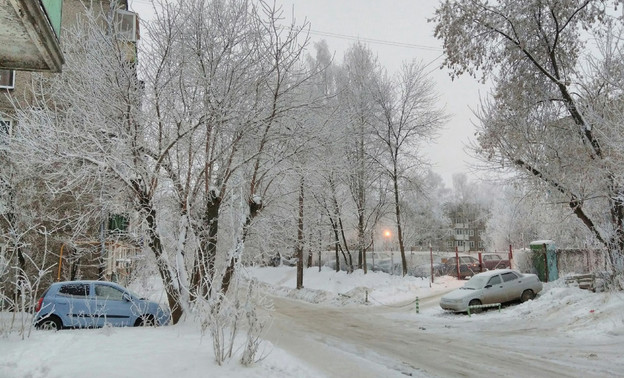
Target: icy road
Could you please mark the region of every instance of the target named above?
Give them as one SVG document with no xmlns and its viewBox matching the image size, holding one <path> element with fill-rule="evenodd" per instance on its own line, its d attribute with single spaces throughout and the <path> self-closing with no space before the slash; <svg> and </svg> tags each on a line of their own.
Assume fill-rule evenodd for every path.
<svg viewBox="0 0 624 378">
<path fill-rule="evenodd" d="M 452 376 L 571 377 L 599 377 L 622 376 L 624 372 L 622 322 L 610 325 L 601 320 L 601 311 L 581 309 L 578 315 L 570 314 L 570 304 L 574 307 L 574 297 L 555 290 L 533 301 L 518 305 L 505 307 L 502 312 L 492 310 L 469 317 L 465 314 L 447 314 L 438 307 L 439 295 L 420 300 L 420 313 L 416 314 L 415 305 L 329 307 L 325 304 L 312 304 L 284 298 L 273 298 L 275 307 L 273 324 L 265 337 L 276 346 L 284 349 L 328 377 L 384 377 L 393 376 L 448 377 Z M 612 327 L 614 332 L 604 328 Z"/>
</svg>

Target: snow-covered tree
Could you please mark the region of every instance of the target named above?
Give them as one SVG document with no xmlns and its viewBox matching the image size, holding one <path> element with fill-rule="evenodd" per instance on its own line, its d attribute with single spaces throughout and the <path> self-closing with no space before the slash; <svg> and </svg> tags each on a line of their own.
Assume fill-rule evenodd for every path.
<svg viewBox="0 0 624 378">
<path fill-rule="evenodd" d="M 403 275 L 407 274 L 407 265 L 403 232 L 403 219 L 401 213 L 401 198 L 400 183 L 407 178 L 410 172 L 421 170 L 425 167 L 425 161 L 420 150 L 422 144 L 431 140 L 446 120 L 445 114 L 438 106 L 438 99 L 432 83 L 427 77 L 423 65 L 413 62 L 403 66 L 401 71 L 392 78 L 382 75 L 373 89 L 373 95 L 379 111 L 377 115 L 378 122 L 375 126 L 375 135 L 379 142 L 381 151 L 378 160 L 388 178 L 392 184 L 393 201 L 398 243 L 401 256 Z"/>
<path fill-rule="evenodd" d="M 381 67 L 370 49 L 361 43 L 355 43 L 346 51 L 340 77 L 340 87 L 339 96 L 341 108 L 340 114 L 343 121 L 344 132 L 345 180 L 350 192 L 357 218 L 357 247 L 358 257 L 357 266 L 361 269 L 367 270 L 366 252 L 373 242 L 373 233 L 378 222 L 384 213 L 386 200 L 385 191 L 379 191 L 378 188 L 383 171 L 377 163 L 381 148 L 375 137 L 375 125 L 378 121 L 375 112 L 378 108 L 373 95 L 375 86 L 381 75 Z"/>
<path fill-rule="evenodd" d="M 557 1 L 534 0 L 521 2 L 506 0 L 497 1 L 449 0 L 440 5 L 433 20 L 437 23 L 435 35 L 444 41 L 446 56 L 445 65 L 451 69 L 453 75 L 475 74 L 481 69 L 482 79 L 491 79 L 495 86 L 491 98 L 484 102 L 479 115 L 478 154 L 491 165 L 513 170 L 524 182 L 549 193 L 549 197 L 566 206 L 608 251 L 612 269 L 617 273 L 624 271 L 624 188 L 621 140 L 622 104 L 621 41 L 618 37 L 621 21 L 611 7 L 619 2 L 592 0 Z M 603 58 L 587 58 L 601 51 Z"/>
</svg>

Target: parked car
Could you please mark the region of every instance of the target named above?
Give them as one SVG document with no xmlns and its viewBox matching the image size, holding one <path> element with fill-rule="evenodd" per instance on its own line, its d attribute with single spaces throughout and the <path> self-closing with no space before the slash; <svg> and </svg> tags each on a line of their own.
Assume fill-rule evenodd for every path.
<svg viewBox="0 0 624 378">
<path fill-rule="evenodd" d="M 164 325 L 169 323 L 170 313 L 159 305 L 144 298 L 115 283 L 100 281 L 68 281 L 54 283 L 46 290 L 35 306 L 35 327 L 41 329 L 81 328 L 101 327 L 105 325 L 120 326 Z"/>
<path fill-rule="evenodd" d="M 474 276 L 462 287 L 446 294 L 441 298 L 440 305 L 444 310 L 448 310 L 456 312 L 464 312 L 468 310 L 468 306 L 502 303 L 518 300 L 524 302 L 533 299 L 542 289 L 542 285 L 536 274 L 523 274 L 511 269 L 498 269 L 481 273 Z M 475 308 L 473 312 L 479 312 L 481 308 Z"/>
<path fill-rule="evenodd" d="M 503 269 L 507 268 L 511 268 L 510 261 L 507 259 L 503 259 L 500 255 L 496 254 L 483 254 L 482 257 L 483 266 L 483 270 Z"/>
<path fill-rule="evenodd" d="M 473 276 L 481 272 L 479 261 L 478 259 L 472 256 L 459 256 L 459 276 L 462 280 Z M 445 263 L 444 271 L 446 275 L 457 276 L 457 262 L 455 257 L 453 257 L 448 259 Z"/>
</svg>

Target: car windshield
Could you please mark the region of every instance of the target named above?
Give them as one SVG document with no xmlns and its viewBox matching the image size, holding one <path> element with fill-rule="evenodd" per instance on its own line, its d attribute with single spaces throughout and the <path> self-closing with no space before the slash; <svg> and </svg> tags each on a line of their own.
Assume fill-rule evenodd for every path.
<svg viewBox="0 0 624 378">
<path fill-rule="evenodd" d="M 471 290 L 482 289 L 485 285 L 489 277 L 479 276 L 474 276 L 461 288 L 464 289 Z"/>
</svg>

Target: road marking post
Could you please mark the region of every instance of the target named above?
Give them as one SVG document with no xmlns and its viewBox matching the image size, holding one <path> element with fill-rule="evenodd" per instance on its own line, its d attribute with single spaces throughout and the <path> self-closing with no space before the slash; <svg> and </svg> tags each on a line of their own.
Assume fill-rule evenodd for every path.
<svg viewBox="0 0 624 378">
<path fill-rule="evenodd" d="M 416 313 L 419 314 L 419 297 L 416 297 L 415 302 Z"/>
</svg>

